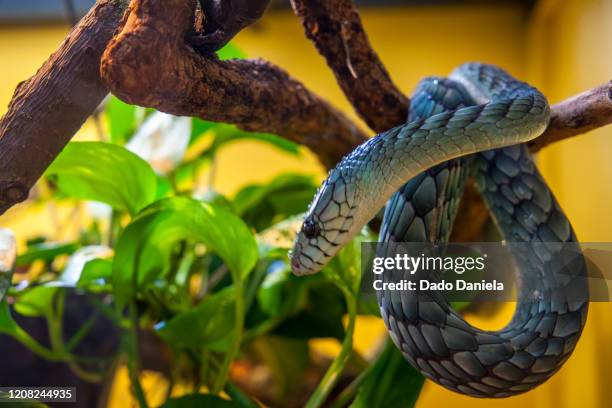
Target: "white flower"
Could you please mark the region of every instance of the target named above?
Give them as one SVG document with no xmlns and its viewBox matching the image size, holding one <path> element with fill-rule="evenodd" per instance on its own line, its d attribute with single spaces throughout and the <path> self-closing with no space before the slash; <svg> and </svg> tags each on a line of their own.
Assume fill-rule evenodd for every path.
<svg viewBox="0 0 612 408">
<path fill-rule="evenodd" d="M 192 121 L 190 117 L 179 117 L 159 112 L 154 112 L 148 117 L 127 144 L 126 148 L 150 163 L 154 170 L 160 174 L 166 174 L 172 170 L 183 158 L 191 137 Z"/>
<path fill-rule="evenodd" d="M 76 285 L 87 262 L 88 262 L 94 259 L 105 258 L 112 256 L 113 252 L 111 248 L 103 245 L 92 245 L 90 246 L 86 246 L 76 251 L 69 259 L 60 279 L 62 283 L 72 286 Z"/>
<path fill-rule="evenodd" d="M 13 268 L 16 259 L 17 251 L 16 242 L 14 234 L 10 229 L 0 228 L 0 273 L 4 273 L 11 272 Z"/>
</svg>

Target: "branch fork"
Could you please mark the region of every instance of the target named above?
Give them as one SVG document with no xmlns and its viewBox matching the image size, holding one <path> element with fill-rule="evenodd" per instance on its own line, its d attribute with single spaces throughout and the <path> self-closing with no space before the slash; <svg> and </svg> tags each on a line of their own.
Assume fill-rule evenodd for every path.
<svg viewBox="0 0 612 408">
<path fill-rule="evenodd" d="M 352 147 L 366 140 L 366 135 L 342 113 L 309 90 L 279 67 L 262 60 L 237 60 L 221 61 L 214 56 L 205 56 L 198 53 L 185 42 L 194 19 L 195 0 L 141 0 L 132 2 L 129 17 L 121 32 L 111 40 L 102 57 L 101 74 L 110 91 L 127 102 L 157 109 L 171 114 L 193 116 L 212 121 L 232 123 L 246 130 L 275 133 L 320 152 L 319 159 L 330 168 Z"/>
</svg>

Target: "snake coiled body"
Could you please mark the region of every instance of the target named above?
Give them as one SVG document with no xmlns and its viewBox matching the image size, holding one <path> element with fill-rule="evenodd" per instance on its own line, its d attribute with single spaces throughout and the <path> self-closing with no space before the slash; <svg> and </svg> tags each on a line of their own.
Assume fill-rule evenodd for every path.
<svg viewBox="0 0 612 408">
<path fill-rule="evenodd" d="M 316 273 L 376 214 L 389 198 L 380 237 L 381 242 L 442 242 L 448 239 L 469 171 L 474 171 L 481 191 L 504 239 L 511 242 L 573 243 L 575 239 L 571 226 L 535 166 L 527 148 L 520 144 L 539 136 L 548 125 L 549 105 L 540 92 L 493 66 L 473 63 L 460 66 L 449 79 L 433 78 L 423 81 L 414 95 L 409 123 L 373 137 L 344 158 L 330 174 L 309 209 L 292 253 L 292 267 L 296 274 Z M 588 290 L 585 283 L 585 265 L 582 258 L 563 267 L 560 275 L 555 246 L 535 245 L 533 252 L 517 256 L 519 301 L 512 322 L 498 332 L 481 331 L 466 322 L 449 305 L 443 296 L 432 297 L 422 292 L 378 292 L 380 309 L 392 339 L 408 360 L 427 377 L 454 391 L 479 397 L 504 397 L 524 392 L 542 383 L 561 367 L 575 347 L 585 322 L 588 308 Z"/>
</svg>

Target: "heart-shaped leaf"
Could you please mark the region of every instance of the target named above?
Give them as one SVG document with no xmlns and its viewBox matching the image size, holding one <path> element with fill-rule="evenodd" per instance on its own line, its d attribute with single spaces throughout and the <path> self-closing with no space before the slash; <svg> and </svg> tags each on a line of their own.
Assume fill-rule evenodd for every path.
<svg viewBox="0 0 612 408">
<path fill-rule="evenodd" d="M 115 210 L 126 211 L 135 214 L 155 199 L 157 191 L 157 176 L 149 164 L 138 156 L 124 148 L 110 143 L 92 142 L 73 142 L 68 144 L 47 170 L 47 176 L 55 182 L 62 193 L 70 197 L 88 200 L 98 201 L 111 205 Z"/>
</svg>

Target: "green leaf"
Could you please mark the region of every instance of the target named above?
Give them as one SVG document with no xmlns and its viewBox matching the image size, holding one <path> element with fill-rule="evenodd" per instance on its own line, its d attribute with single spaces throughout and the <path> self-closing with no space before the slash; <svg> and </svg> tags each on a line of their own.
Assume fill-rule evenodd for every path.
<svg viewBox="0 0 612 408">
<path fill-rule="evenodd" d="M 107 203 L 117 210 L 122 211 L 127 211 L 134 214 L 154 200 L 157 192 L 157 177 L 150 165 L 139 157 L 122 147 L 108 143 L 94 142 L 72 142 L 64 149 L 51 165 L 46 173 L 57 185 L 60 191 L 70 197 Z"/>
<path fill-rule="evenodd" d="M 161 200 L 144 209 L 126 228 L 118 241 L 113 267 L 113 289 L 119 303 L 125 302 L 141 287 L 164 275 L 169 269 L 169 255 L 177 242 L 188 240 L 204 243 L 209 250 L 218 254 L 224 261 L 235 279 L 244 279 L 255 265 L 258 256 L 256 243 L 253 234 L 241 220 L 229 211 L 216 205 L 201 202 L 185 197 L 175 197 Z"/>
<path fill-rule="evenodd" d="M 160 408 L 199 408 L 203 407 L 210 408 L 238 408 L 241 406 L 232 401 L 226 400 L 214 395 L 208 394 L 193 394 L 175 398 L 168 399 Z"/>
<path fill-rule="evenodd" d="M 377 300 L 372 296 L 364 296 L 360 294 L 357 306 L 358 306 L 357 313 L 360 315 L 368 315 L 377 317 L 381 317 L 380 314 L 380 309 Z"/>
<path fill-rule="evenodd" d="M 273 134 L 265 133 L 250 132 L 239 129 L 232 125 L 222 124 L 215 128 L 216 137 L 212 149 L 217 150 L 222 145 L 239 140 L 256 140 L 271 145 L 284 152 L 294 155 L 299 155 L 299 146 L 295 143 L 279 136 Z"/>
<path fill-rule="evenodd" d="M 241 140 L 254 140 L 263 142 L 292 155 L 299 155 L 299 146 L 295 143 L 276 135 L 264 133 L 250 132 L 239 129 L 236 126 L 222 123 L 217 123 L 214 127 L 212 132 L 213 140 L 211 144 L 206 150 L 200 154 L 204 157 L 212 157 L 221 147 L 233 142 Z"/>
<path fill-rule="evenodd" d="M 164 176 L 158 175 L 157 178 L 157 190 L 155 196 L 155 200 L 160 200 L 158 199 L 166 198 L 171 196 L 174 190 L 172 185 L 168 178 Z"/>
<path fill-rule="evenodd" d="M 112 143 L 124 144 L 129 138 L 137 126 L 136 110 L 137 111 L 136 106 L 127 104 L 114 96 L 111 96 L 108 101 L 105 108 L 105 113 L 108 123 Z"/>
<path fill-rule="evenodd" d="M 300 309 L 294 315 L 287 319 L 274 330 L 274 334 L 280 336 L 299 339 L 322 338 L 330 337 L 342 340 L 345 334 L 345 329 L 341 321 L 346 313 L 346 305 L 344 296 L 337 286 L 328 281 L 315 276 L 310 277 L 301 277 L 297 279 L 310 279 L 311 281 L 308 288 L 305 301 L 301 304 Z"/>
<path fill-rule="evenodd" d="M 0 302 L 0 333 L 10 334 L 16 332 L 18 329 L 18 327 L 10 313 L 9 307 L 5 299 Z"/>
<path fill-rule="evenodd" d="M 212 129 L 219 125 L 218 123 L 209 121 L 205 121 L 198 118 L 192 118 L 192 130 L 189 144 L 191 145 L 207 132 Z"/>
<path fill-rule="evenodd" d="M 86 287 L 93 284 L 97 281 L 102 280 L 110 281 L 112 274 L 112 260 L 106 259 L 93 259 L 85 264 L 85 265 L 77 283 L 77 287 Z"/>
<path fill-rule="evenodd" d="M 235 294 L 231 287 L 205 298 L 201 303 L 194 308 L 179 314 L 170 320 L 160 324 L 156 328 L 159 335 L 171 345 L 195 348 L 212 344 L 226 337 L 232 332 L 235 318 Z"/>
<path fill-rule="evenodd" d="M 233 213 L 235 213 L 232 202 L 228 198 L 214 190 L 209 188 L 199 197 L 202 201 L 224 208 Z"/>
<path fill-rule="evenodd" d="M 409 364 L 392 342 L 388 341 L 378 358 L 367 374 L 351 407 L 357 408 L 378 407 L 413 407 L 420 393 L 425 378 Z"/>
<path fill-rule="evenodd" d="M 79 244 L 75 242 L 66 243 L 50 242 L 42 242 L 44 243 L 39 243 L 29 246 L 26 252 L 17 256 L 16 261 L 16 266 L 24 266 L 29 265 L 39 260 L 43 261 L 47 263 L 53 261 L 56 257 L 64 255 L 69 255 L 75 252 L 79 248 Z"/>
<path fill-rule="evenodd" d="M 280 268 L 270 267 L 258 291 L 257 296 L 258 301 L 263 311 L 272 316 L 280 314 L 283 310 L 283 289 L 289 278 L 291 273 L 288 268 L 282 267 Z"/>
<path fill-rule="evenodd" d="M 88 245 L 81 248 L 73 254 L 70 257 L 63 270 L 59 276 L 57 281 L 52 284 L 55 285 L 71 287 L 76 286 L 82 274 L 87 263 L 92 260 L 100 258 L 104 259 L 112 256 L 113 251 L 108 247 L 104 245 Z"/>
<path fill-rule="evenodd" d="M 336 257 L 332 259 L 326 268 L 325 267 L 322 274 L 335 283 L 341 288 L 354 296 L 358 296 L 361 280 L 361 244 L 365 241 L 373 241 L 368 231 L 364 229 L 348 244 L 342 249 Z"/>
<path fill-rule="evenodd" d="M 260 231 L 281 220 L 306 211 L 309 203 L 316 192 L 317 187 L 312 177 L 304 175 L 290 173 L 281 175 L 264 185 L 249 185 L 238 192 L 233 201 L 235 210 L 248 224 L 253 226 L 256 230 Z"/>
<path fill-rule="evenodd" d="M 241 59 L 246 58 L 246 54 L 236 46 L 232 43 L 229 43 L 226 45 L 217 52 L 218 57 L 222 60 L 235 59 Z"/>
<path fill-rule="evenodd" d="M 321 280 L 316 277 L 297 277 L 292 274 L 286 262 L 280 261 L 275 261 L 268 269 L 266 276 L 258 290 L 257 297 L 261 309 L 271 316 L 277 316 L 281 314 L 290 315 L 295 313 L 306 304 L 308 297 L 308 289 L 314 280 Z"/>
<path fill-rule="evenodd" d="M 14 306 L 15 310 L 21 315 L 29 317 L 39 317 L 48 315 L 52 310 L 53 301 L 59 289 L 58 287 L 46 286 L 36 286 L 24 292 L 18 299 Z"/>
</svg>

